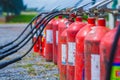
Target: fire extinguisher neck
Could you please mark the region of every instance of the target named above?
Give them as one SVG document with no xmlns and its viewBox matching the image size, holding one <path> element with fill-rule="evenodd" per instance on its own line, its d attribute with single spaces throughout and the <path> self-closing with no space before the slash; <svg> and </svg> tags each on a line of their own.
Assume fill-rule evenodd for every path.
<svg viewBox="0 0 120 80">
<path fill-rule="evenodd" d="M 76 19 L 76 21 L 82 22 L 82 17 L 81 16 L 77 16 Z"/>
<path fill-rule="evenodd" d="M 75 22 L 74 21 L 74 18 L 70 18 L 67 20 L 71 23 Z"/>
<path fill-rule="evenodd" d="M 59 15 L 58 18 L 61 19 L 63 18 L 62 15 Z"/>
<path fill-rule="evenodd" d="M 98 18 L 98 26 L 106 26 L 106 22 L 105 18 Z"/>
<path fill-rule="evenodd" d="M 89 24 L 95 24 L 95 17 L 89 17 L 87 20 Z"/>
</svg>

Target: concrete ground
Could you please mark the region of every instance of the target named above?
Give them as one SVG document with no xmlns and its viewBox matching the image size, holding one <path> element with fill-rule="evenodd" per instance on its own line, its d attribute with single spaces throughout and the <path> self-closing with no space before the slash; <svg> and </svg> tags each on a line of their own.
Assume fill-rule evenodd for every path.
<svg viewBox="0 0 120 80">
<path fill-rule="evenodd" d="M 58 69 L 56 65 L 55 65 L 51 62 L 46 62 L 45 59 L 40 56 L 38 55 L 40 54 L 35 53 L 34 54 L 32 50 L 29 54 L 20 61 L 15 63 L 8 66 L 3 69 L 0 69 L 0 80 L 59 80 L 58 77 L 59 77 L 58 73 Z M 27 24 L 0 24 L 0 45 L 3 45 L 15 39 L 23 30 Z M 29 49 L 32 44 L 31 41 L 27 44 L 27 45 L 11 56 L 8 57 L 3 60 L 0 61 L 1 62 L 6 61 L 4 60 L 9 60 L 14 59 L 14 58 L 23 54 Z M 13 44 L 13 45 L 18 43 L 22 38 L 19 38 L 21 39 Z M 8 48 L 12 46 L 11 44 Z M 27 31 L 28 32 L 30 29 Z M 25 34 L 27 34 L 26 32 Z"/>
</svg>

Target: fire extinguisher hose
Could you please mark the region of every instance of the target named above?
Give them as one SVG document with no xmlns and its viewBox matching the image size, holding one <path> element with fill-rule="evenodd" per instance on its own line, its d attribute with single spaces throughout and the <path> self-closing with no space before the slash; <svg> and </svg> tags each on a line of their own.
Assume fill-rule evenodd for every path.
<svg viewBox="0 0 120 80">
<path fill-rule="evenodd" d="M 41 13 L 32 19 L 25 29 L 24 29 L 18 37 L 12 41 L 6 44 L 0 46 L 0 49 L 2 49 L 12 44 L 16 41 L 24 34 L 26 30 L 30 27 L 32 28 L 32 23 L 37 19 L 43 14 L 48 14 L 44 12 L 45 13 Z"/>
<path fill-rule="evenodd" d="M 18 46 L 15 48 L 11 50 L 10 51 L 3 54 L 0 54 L 0 60 L 4 58 L 6 56 L 12 54 L 16 52 L 24 46 L 26 45 L 24 44 L 26 44 L 32 39 L 35 34 L 36 32 L 37 34 L 38 29 L 40 29 L 40 25 L 39 27 L 32 35 L 30 35 L 30 38 L 28 34 L 26 37 L 22 40 L 24 41 L 20 40 L 22 41 L 17 45 L 21 45 L 19 46 Z M 43 24 L 45 23 L 44 17 L 42 21 L 41 19 L 39 24 L 38 22 L 39 26 L 41 22 L 44 21 Z M 26 41 L 25 39 L 28 37 L 28 39 Z M 30 34 L 31 32 L 27 33 Z M 51 15 L 50 13 L 49 15 Z M 45 15 L 45 17 L 46 17 L 46 16 Z M 24 42 L 24 43 L 23 44 L 23 42 Z"/>
<path fill-rule="evenodd" d="M 40 26 L 38 25 L 44 20 L 41 19 L 39 23 L 35 25 L 35 27 L 33 27 L 33 29 L 24 36 L 20 41 L 15 44 L 10 46 L 7 48 L 0 50 L 0 54 L 3 54 L 12 50 L 16 48 L 24 42 L 31 34 L 32 32 L 33 34 L 33 32 L 36 28 L 36 26 Z M 58 11 L 54 12 L 49 13 L 49 15 L 47 15 L 42 19 L 44 19 L 50 15 L 54 13 L 58 13 Z"/>
<path fill-rule="evenodd" d="M 36 40 L 26 53 L 23 55 L 8 61 L 4 61 L 0 63 L 0 69 L 1 69 L 9 65 L 18 61 L 22 60 L 22 58 L 26 56 L 31 50 L 36 43 L 39 37 L 38 36 Z M 68 14 L 56 13 L 58 14 L 56 14 L 49 19 L 44 25 L 44 26 L 41 30 L 39 34 L 39 36 L 40 36 L 45 27 L 50 20 L 59 15 L 67 15 L 68 17 Z M 41 26 L 41 25 L 40 24 L 40 26 Z M 37 30 L 38 30 L 38 29 L 37 28 Z"/>
</svg>

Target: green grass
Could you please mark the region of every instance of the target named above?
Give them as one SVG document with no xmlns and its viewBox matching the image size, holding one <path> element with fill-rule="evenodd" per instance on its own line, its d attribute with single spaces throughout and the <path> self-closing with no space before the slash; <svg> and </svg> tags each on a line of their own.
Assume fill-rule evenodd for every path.
<svg viewBox="0 0 120 80">
<path fill-rule="evenodd" d="M 9 23 L 27 23 L 31 21 L 33 17 L 34 19 L 34 17 L 38 15 L 36 14 L 20 14 L 22 15 L 15 16 L 11 19 L 8 21 L 6 22 Z"/>
</svg>

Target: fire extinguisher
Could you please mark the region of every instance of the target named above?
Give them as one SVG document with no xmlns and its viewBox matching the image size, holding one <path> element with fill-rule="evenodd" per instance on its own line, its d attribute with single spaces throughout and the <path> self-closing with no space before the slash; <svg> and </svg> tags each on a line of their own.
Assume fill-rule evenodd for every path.
<svg viewBox="0 0 120 80">
<path fill-rule="evenodd" d="M 46 61 L 52 61 L 53 59 L 53 27 L 54 19 L 53 19 L 47 24 L 46 29 L 46 38 L 45 42 L 46 40 L 45 45 L 45 57 Z"/>
<path fill-rule="evenodd" d="M 58 52 L 58 25 L 61 20 L 62 20 L 62 16 L 58 16 L 58 19 L 55 19 L 53 25 L 53 60 L 54 64 L 57 64 Z"/>
<path fill-rule="evenodd" d="M 69 17 L 68 22 L 67 20 L 64 24 L 65 30 L 64 29 L 60 36 L 60 52 L 59 50 L 60 56 L 59 54 L 60 62 L 62 63 L 59 63 L 60 67 L 59 71 L 60 75 L 60 80 L 66 80 L 67 76 L 66 72 L 67 68 L 67 28 L 75 21 L 73 19 L 76 17 L 75 14 L 70 14 Z"/>
<path fill-rule="evenodd" d="M 39 41 L 39 54 L 43 57 L 45 57 L 45 43 L 46 37 L 45 39 L 46 35 L 46 27 L 41 34 Z M 42 18 L 47 14 L 44 14 L 40 17 Z M 43 27 L 45 23 L 42 25 L 41 26 L 41 30 L 42 28 Z M 44 21 L 44 20 L 43 19 L 43 21 Z M 39 33 L 38 32 L 38 34 L 39 34 Z"/>
<path fill-rule="evenodd" d="M 61 51 L 61 45 L 60 41 L 61 33 L 66 29 L 66 25 L 68 28 L 69 25 L 73 23 L 76 16 L 75 13 L 70 13 L 68 19 L 66 19 L 66 18 L 61 21 L 58 26 L 58 48 L 59 46 L 58 51 L 58 68 L 59 70 L 62 62 L 61 61 L 61 53 L 60 55 Z"/>
<path fill-rule="evenodd" d="M 60 50 L 61 48 L 60 53 L 61 62 L 60 65 L 60 73 L 59 71 L 60 75 L 60 80 L 66 80 L 66 60 L 67 46 L 67 38 L 66 40 L 67 34 L 67 29 L 65 29 L 61 34 L 60 41 L 61 46 Z"/>
<path fill-rule="evenodd" d="M 100 80 L 100 55 L 99 48 L 101 40 L 103 37 L 109 30 L 107 27 L 105 27 L 106 22 L 104 18 L 98 18 L 98 26 L 92 27 L 92 29 L 87 35 L 85 38 L 84 45 L 85 62 L 85 80 Z"/>
<path fill-rule="evenodd" d="M 60 69 L 61 63 L 61 44 L 60 40 L 61 34 L 66 28 L 67 25 L 67 27 L 74 22 L 74 18 L 77 16 L 73 13 L 71 13 L 70 12 L 69 17 L 68 19 L 65 18 L 59 22 L 58 29 L 58 48 L 59 46 L 58 51 L 58 69 Z"/>
<path fill-rule="evenodd" d="M 82 28 L 80 30 L 77 34 L 76 37 L 76 48 L 75 61 L 75 80 L 84 80 L 84 61 L 85 63 L 84 58 L 84 41 L 85 37 L 91 29 L 91 28 L 95 26 L 95 18 L 93 17 L 89 17 L 87 21 L 88 21 L 88 24 Z"/>
<path fill-rule="evenodd" d="M 100 61 L 101 65 L 100 63 L 101 71 L 100 77 L 101 79 L 99 80 L 105 80 L 107 75 L 106 74 L 106 73 L 108 66 L 110 59 L 109 61 L 110 53 L 114 39 L 118 28 L 118 23 L 120 23 L 120 20 L 117 20 L 116 27 L 117 28 L 115 28 L 106 34 L 101 41 L 100 46 L 100 57 L 101 57 Z M 118 40 L 116 51 L 114 60 L 112 64 L 112 69 L 110 79 L 113 80 L 119 80 L 120 78 L 120 53 L 119 55 L 120 51 L 120 38 L 119 41 Z"/>
<path fill-rule="evenodd" d="M 87 24 L 84 23 L 80 21 L 82 21 L 81 17 L 77 16 L 79 17 L 77 17 L 75 22 L 71 24 L 67 30 L 67 80 L 74 80 L 74 74 L 75 60 L 75 48 L 76 50 L 75 46 L 76 48 L 75 37 L 76 35 L 79 30 Z"/>
<path fill-rule="evenodd" d="M 59 22 L 58 27 L 58 60 L 57 61 L 58 65 L 58 69 L 60 69 L 60 62 L 61 64 L 60 55 L 61 46 L 60 41 L 61 34 L 66 28 L 66 23 L 68 23 L 68 19 L 64 18 Z"/>
<path fill-rule="evenodd" d="M 44 56 L 45 58 L 45 44 L 46 40 L 45 42 L 46 38 L 45 39 L 46 32 L 45 34 L 46 29 L 44 29 L 42 38 L 41 43 L 40 50 L 43 58 Z"/>
<path fill-rule="evenodd" d="M 40 43 L 41 41 L 40 36 L 38 40 L 36 43 L 33 48 L 33 51 L 37 53 L 39 53 Z M 37 34 L 39 33 L 36 33 L 33 38 L 33 42 L 35 42 L 38 35 Z M 35 20 L 34 24 L 38 24 L 36 23 L 40 20 L 38 19 L 36 20 Z M 36 26 L 36 30 L 38 27 L 40 26 Z"/>
<path fill-rule="evenodd" d="M 71 22 L 69 21 L 64 25 L 66 25 L 66 29 L 61 33 L 60 40 L 60 57 L 59 55 L 60 59 L 60 63 L 61 61 L 60 66 L 60 72 L 59 70 L 60 76 L 60 80 L 66 80 L 66 72 L 67 68 L 66 70 L 67 66 L 67 60 L 66 62 L 67 58 L 67 28 L 70 26 Z"/>
</svg>

